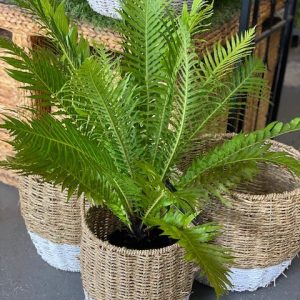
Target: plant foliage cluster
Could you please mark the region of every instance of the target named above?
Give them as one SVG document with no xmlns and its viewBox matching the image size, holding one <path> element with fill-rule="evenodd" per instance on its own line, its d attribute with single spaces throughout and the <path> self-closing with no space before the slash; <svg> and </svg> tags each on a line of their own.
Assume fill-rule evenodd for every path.
<svg viewBox="0 0 300 300">
<path fill-rule="evenodd" d="M 300 163 L 286 154 L 270 152 L 267 140 L 282 134 L 300 129 L 300 119 L 296 119 L 287 124 L 274 123 L 261 130 L 248 134 L 239 134 L 208 152 L 194 159 L 185 171 L 179 172 L 177 167 L 184 155 L 217 118 L 242 105 L 247 94 L 262 100 L 266 93 L 261 92 L 268 87 L 262 78 L 265 71 L 264 64 L 251 56 L 255 31 L 251 29 L 240 36 L 236 35 L 227 41 L 226 45 L 216 44 L 212 52 L 202 53 L 200 59 L 195 50 L 193 35 L 206 31 L 213 6 L 201 0 L 195 0 L 190 11 L 185 4 L 179 16 L 170 9 L 167 0 L 123 0 L 120 31 L 123 37 L 123 51 L 120 58 L 115 60 L 101 47 L 95 45 L 92 54 L 88 42 L 78 35 L 77 27 L 73 25 L 66 16 L 63 4 L 58 5 L 55 0 L 17 0 L 18 4 L 34 12 L 47 31 L 52 43 L 51 48 L 38 48 L 28 51 L 2 38 L 0 45 L 10 56 L 1 57 L 11 66 L 7 73 L 23 84 L 23 88 L 32 92 L 30 97 L 57 108 L 56 114 L 38 114 L 32 109 L 32 117 L 21 119 L 8 114 L 2 127 L 10 132 L 16 155 L 1 163 L 4 167 L 16 170 L 25 175 L 36 174 L 67 189 L 70 197 L 73 193 L 84 194 L 94 204 L 107 207 L 134 233 L 140 226 L 160 227 L 164 234 L 176 240 L 186 251 L 186 259 L 197 263 L 219 295 L 225 292 L 230 284 L 228 267 L 232 258 L 227 248 L 223 249 L 212 242 L 219 233 L 220 226 L 211 223 L 198 225 L 194 221 L 201 212 L 202 206 L 214 196 L 223 201 L 223 195 L 242 181 L 252 179 L 257 172 L 259 162 L 280 164 L 290 167 L 298 176 L 300 172 Z"/>
<path fill-rule="evenodd" d="M 65 9 L 69 17 L 73 18 L 80 22 L 86 22 L 96 27 L 101 28 L 106 28 L 117 29 L 120 22 L 117 20 L 103 16 L 93 11 L 86 0 L 64 0 Z M 233 17 L 239 14 L 240 8 L 240 0 L 219 0 L 215 2 L 214 14 L 212 17 L 211 26 L 214 28 L 224 24 L 231 21 Z M 18 3 L 14 0 L 7 0 L 7 2 L 12 3 Z M 62 0 L 57 0 L 58 4 Z"/>
</svg>

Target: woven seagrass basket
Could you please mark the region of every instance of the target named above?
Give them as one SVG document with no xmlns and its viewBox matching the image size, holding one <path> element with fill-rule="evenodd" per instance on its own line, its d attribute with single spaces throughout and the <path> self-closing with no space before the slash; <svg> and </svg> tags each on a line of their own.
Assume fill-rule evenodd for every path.
<svg viewBox="0 0 300 300">
<path fill-rule="evenodd" d="M 79 201 L 75 198 L 71 198 L 67 203 L 67 196 L 66 192 L 62 192 L 60 188 L 56 187 L 51 184 L 42 182 L 38 177 L 29 176 L 21 178 L 20 188 L 19 192 L 20 196 L 21 212 L 25 221 L 26 227 L 33 243 L 42 259 L 55 268 L 67 271 L 80 272 L 80 258 L 81 218 Z"/>
<path fill-rule="evenodd" d="M 216 200 L 208 206 L 204 213 L 204 220 L 216 222 L 223 226 L 222 233 L 215 242 L 231 249 L 235 258 L 231 271 L 232 291 L 253 291 L 260 287 L 265 287 L 275 280 L 290 265 L 292 260 L 300 250 L 300 179 L 283 167 L 270 164 L 260 164 L 261 173 L 251 182 L 242 185 L 228 196 L 232 207 L 226 207 Z M 187 166 L 193 157 L 200 155 L 209 149 L 231 137 L 230 135 L 211 136 L 203 137 L 203 142 L 198 144 L 196 148 L 186 156 L 183 168 Z M 287 153 L 300 160 L 300 152 L 291 147 L 275 141 L 270 141 L 271 145 L 270 151 L 282 151 Z"/>
<path fill-rule="evenodd" d="M 149 250 L 131 250 L 111 245 L 107 240 L 108 235 L 122 226 L 113 215 L 106 210 L 101 208 L 92 207 L 88 209 L 83 219 L 82 228 L 81 255 L 81 271 L 86 300 L 147 300 L 151 299 L 168 300 L 179 300 L 188 299 L 191 292 L 194 275 L 194 265 L 184 260 L 184 251 L 176 244 L 165 248 Z"/>
</svg>

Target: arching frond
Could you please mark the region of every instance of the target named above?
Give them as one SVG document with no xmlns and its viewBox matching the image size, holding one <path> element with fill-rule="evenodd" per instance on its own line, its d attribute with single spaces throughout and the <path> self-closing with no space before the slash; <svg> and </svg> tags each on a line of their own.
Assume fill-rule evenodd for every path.
<svg viewBox="0 0 300 300">
<path fill-rule="evenodd" d="M 130 178 L 118 172 L 116 167 L 113 162 L 109 153 L 104 147 L 98 146 L 88 138 L 79 133 L 74 125 L 67 120 L 63 123 L 48 115 L 43 115 L 41 118 L 32 120 L 28 123 L 9 116 L 2 128 L 7 129 L 14 138 L 12 144 L 17 153 L 16 157 L 8 161 L 5 166 L 16 170 L 21 169 L 24 174 L 37 174 L 68 189 L 70 195 L 77 190 L 79 194 L 84 193 L 93 199 L 97 203 L 105 203 L 123 221 L 129 224 L 129 219 L 128 215 L 132 213 L 131 199 L 139 199 L 140 195 L 139 189 Z M 33 153 L 36 158 L 32 161 Z"/>
<path fill-rule="evenodd" d="M 229 73 L 236 67 L 238 63 L 241 63 L 243 59 L 251 55 L 254 48 L 255 28 L 251 28 L 240 35 L 241 34 L 236 34 L 226 41 L 226 45 L 222 45 L 221 42 L 216 43 L 212 51 L 207 50 L 206 54 L 204 55 L 200 64 L 200 70 L 203 75 L 202 80 L 204 86 L 210 83 L 213 79 L 217 78 L 220 80 Z"/>
<path fill-rule="evenodd" d="M 201 268 L 202 272 L 206 274 L 210 283 L 215 289 L 217 295 L 220 295 L 227 291 L 227 290 L 230 285 L 229 274 L 229 270 L 228 266 L 232 261 L 229 251 L 211 243 L 217 235 L 218 236 L 220 227 L 214 224 L 205 224 L 191 227 L 190 225 L 195 217 L 195 215 L 188 215 L 174 209 L 166 213 L 163 217 L 151 218 L 147 220 L 149 225 L 155 226 L 159 226 L 162 230 L 164 234 L 178 240 L 179 245 L 188 250 L 186 253 L 186 259 L 192 262 L 196 262 Z"/>
<path fill-rule="evenodd" d="M 0 47 L 6 49 L 5 54 L 9 54 L 0 58 L 10 66 L 7 70 L 8 75 L 24 85 L 22 88 L 39 93 L 38 99 L 48 100 L 49 105 L 52 101 L 52 95 L 59 91 L 70 76 L 69 70 L 64 65 L 51 50 L 39 48 L 28 52 L 12 42 L 5 39 L 0 39 Z M 35 98 L 34 93 L 29 97 Z"/>
<path fill-rule="evenodd" d="M 184 2 L 181 16 L 180 17 L 182 21 L 185 25 L 188 30 L 191 34 L 191 36 L 205 32 L 208 28 L 210 24 L 209 23 L 209 19 L 212 17 L 213 13 L 213 2 L 209 3 L 209 1 L 201 0 L 194 0 L 192 4 L 191 8 L 189 8 L 187 3 L 185 2 Z"/>
<path fill-rule="evenodd" d="M 198 62 L 198 59 L 196 55 L 192 50 L 192 46 L 191 37 L 185 25 L 181 23 L 180 31 L 180 35 L 182 51 L 182 59 L 177 76 L 176 92 L 174 94 L 173 111 L 170 122 L 172 128 L 166 132 L 168 142 L 162 150 L 163 159 L 161 159 L 162 168 L 161 171 L 163 179 L 172 165 L 180 147 L 189 121 L 189 106 L 195 101 L 197 101 L 197 94 L 196 89 L 198 85 L 197 78 L 197 71 L 196 66 Z"/>
<path fill-rule="evenodd" d="M 162 78 L 162 58 L 166 50 L 167 45 L 164 35 L 169 34 L 167 22 L 165 15 L 166 1 L 162 0 L 155 0 L 151 1 L 143 0 L 123 0 L 121 15 L 123 20 L 123 24 L 120 31 L 123 36 L 123 42 L 124 58 L 122 62 L 124 72 L 130 73 L 134 82 L 140 88 L 136 91 L 139 98 L 139 109 L 143 122 L 143 126 L 147 126 L 154 114 L 155 103 L 161 96 L 161 88 L 164 86 L 161 84 Z M 149 134 L 146 130 L 144 134 Z"/>
<path fill-rule="evenodd" d="M 218 83 L 218 87 L 214 88 L 204 95 L 201 105 L 192 107 L 194 108 L 190 115 L 190 126 L 191 130 L 188 133 L 185 140 L 187 145 L 200 134 L 215 120 L 219 117 L 236 108 L 245 107 L 247 106 L 247 100 L 249 96 L 252 96 L 259 101 L 267 101 L 266 97 L 268 88 L 267 80 L 262 79 L 266 70 L 264 65 L 259 59 L 249 58 L 239 65 L 241 66 L 232 73 L 228 75 L 224 81 Z"/>
<path fill-rule="evenodd" d="M 193 41 L 191 38 L 194 34 L 199 33 L 205 30 L 207 24 L 205 23 L 208 18 L 210 18 L 212 11 L 212 4 L 208 5 L 205 1 L 199 0 L 193 2 L 191 10 L 189 12 L 186 2 L 183 6 L 183 15 L 178 19 L 174 18 L 171 14 L 171 20 L 164 36 L 167 42 L 167 50 L 163 57 L 162 62 L 164 93 L 160 92 L 161 97 L 156 101 L 155 116 L 159 116 L 159 118 L 152 118 L 151 122 L 152 126 L 149 130 L 153 131 L 153 139 L 152 164 L 160 167 L 165 157 L 161 154 L 165 151 L 164 147 L 165 145 L 164 141 L 170 137 L 168 136 L 172 108 L 174 108 L 175 96 L 177 90 L 178 78 L 178 74 L 182 66 L 188 46 L 192 49 Z"/>
<path fill-rule="evenodd" d="M 78 27 L 71 24 L 65 12 L 64 5 L 64 1 L 42 0 L 14 0 L 17 4 L 31 11 L 38 17 L 38 21 L 41 23 L 42 29 L 46 30 L 47 33 L 55 43 L 53 44 L 60 53 L 61 51 L 61 56 L 66 60 L 71 69 L 75 69 L 82 64 L 85 59 L 90 56 L 90 49 L 88 41 L 78 34 Z"/>
<path fill-rule="evenodd" d="M 64 105 L 71 106 L 76 113 L 75 118 L 79 116 L 82 125 L 84 118 L 90 135 L 96 132 L 96 138 L 100 144 L 101 138 L 111 155 L 111 159 L 115 160 L 118 170 L 127 173 L 133 173 L 133 163 L 142 149 L 137 147 L 139 140 L 135 127 L 135 111 L 136 105 L 133 98 L 135 87 L 131 85 L 129 76 L 121 81 L 117 78 L 119 75 L 114 72 L 109 65 L 105 57 L 101 58 L 91 58 L 86 60 L 63 89 L 61 93 Z M 101 136 L 98 140 L 97 135 Z"/>
<path fill-rule="evenodd" d="M 180 187 L 186 187 L 200 184 L 201 188 L 216 196 L 219 196 L 242 181 L 249 180 L 258 172 L 257 162 L 264 162 L 285 165 L 297 174 L 300 174 L 300 165 L 298 161 L 287 154 L 269 151 L 269 145 L 264 144 L 266 140 L 280 135 L 286 133 L 300 130 L 300 119 L 298 118 L 286 124 L 278 122 L 272 123 L 264 129 L 245 135 L 241 134 L 237 135 L 232 138 L 201 157 L 196 158 L 180 179 Z"/>
</svg>

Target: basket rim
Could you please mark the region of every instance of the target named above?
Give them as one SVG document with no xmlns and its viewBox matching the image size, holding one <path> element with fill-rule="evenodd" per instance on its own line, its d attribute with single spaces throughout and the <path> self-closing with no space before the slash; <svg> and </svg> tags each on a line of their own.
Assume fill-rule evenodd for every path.
<svg viewBox="0 0 300 300">
<path fill-rule="evenodd" d="M 263 200 L 261 199 L 270 200 L 277 198 L 283 197 L 285 198 L 291 196 L 300 195 L 300 185 L 299 187 L 294 189 L 290 191 L 286 191 L 279 193 L 274 193 L 256 194 L 252 194 L 240 192 L 232 192 L 232 195 L 238 197 L 242 197 L 250 200 Z M 271 145 L 277 145 L 290 154 L 296 156 L 300 159 L 300 151 L 295 148 L 294 147 L 275 140 L 268 140 L 268 143 L 269 141 Z M 297 178 L 297 176 L 293 172 L 289 171 L 291 175 Z"/>
<path fill-rule="evenodd" d="M 129 249 L 125 247 L 120 247 L 113 245 L 107 241 L 101 239 L 94 234 L 90 228 L 87 222 L 86 216 L 91 209 L 93 209 L 93 207 L 89 207 L 83 217 L 83 226 L 86 227 L 87 231 L 89 234 L 91 239 L 99 245 L 97 246 L 99 246 L 108 250 L 119 254 L 123 254 L 129 256 L 148 256 L 146 257 L 162 255 L 169 252 L 175 251 L 179 249 L 183 249 L 178 243 L 172 244 L 172 245 L 161 248 L 144 250 L 130 249 Z"/>
<path fill-rule="evenodd" d="M 240 198 L 241 197 L 248 200 L 263 200 L 261 199 L 267 200 L 271 200 L 277 198 L 284 198 L 297 195 L 300 195 L 300 187 L 291 191 L 287 191 L 280 193 L 275 193 L 257 194 L 253 194 L 238 192 L 232 192 L 231 194 L 232 196 Z"/>
</svg>

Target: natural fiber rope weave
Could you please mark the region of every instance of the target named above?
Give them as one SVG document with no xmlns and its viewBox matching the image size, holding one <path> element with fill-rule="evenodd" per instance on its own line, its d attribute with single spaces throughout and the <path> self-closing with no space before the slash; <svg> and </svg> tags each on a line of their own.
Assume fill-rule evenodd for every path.
<svg viewBox="0 0 300 300">
<path fill-rule="evenodd" d="M 60 188 L 56 187 L 51 184 L 42 182 L 38 177 L 29 176 L 27 177 L 22 177 L 20 191 L 21 212 L 26 224 L 27 230 L 36 234 L 54 243 L 61 244 L 80 245 L 81 229 L 80 201 L 73 197 L 67 202 L 67 192 L 62 192 Z"/>
<path fill-rule="evenodd" d="M 87 212 L 83 220 L 82 226 L 81 257 L 81 267 L 83 286 L 87 294 L 87 298 L 97 300 L 182 300 L 190 294 L 194 276 L 194 266 L 184 260 L 184 251 L 176 244 L 165 248 L 152 250 L 130 250 L 112 245 L 107 242 L 108 235 L 118 228 L 120 228 L 120 223 L 107 210 L 92 207 Z"/>
<path fill-rule="evenodd" d="M 237 191 L 231 193 L 229 197 L 232 207 L 226 207 L 216 200 L 207 208 L 204 214 L 204 220 L 212 220 L 223 226 L 222 234 L 217 239 L 217 243 L 232 250 L 235 258 L 233 267 L 242 269 L 263 268 L 277 265 L 285 261 L 293 259 L 300 250 L 300 179 L 283 167 L 269 164 L 260 164 L 261 172 L 252 183 L 241 185 Z M 202 142 L 184 158 L 183 169 L 189 164 L 193 157 L 198 156 L 218 144 L 231 137 L 231 135 L 220 135 L 212 137 L 207 136 L 202 138 Z M 293 148 L 278 142 L 270 141 L 272 145 L 270 151 L 283 151 L 288 153 L 300 160 L 300 152 Z"/>
<path fill-rule="evenodd" d="M 84 291 L 85 299 L 83 300 L 96 300 L 92 298 L 91 298 L 86 291 Z M 190 296 L 188 296 L 183 299 L 184 300 L 189 300 L 190 298 Z"/>
<path fill-rule="evenodd" d="M 4 28 L 10 31 L 14 34 L 22 35 L 25 38 L 30 39 L 31 36 L 40 36 L 44 33 L 42 32 L 41 27 L 35 19 L 34 16 L 27 11 L 18 7 L 14 5 L 9 5 L 0 3 L 0 28 Z M 104 28 L 96 28 L 93 26 L 86 23 L 79 23 L 79 33 L 82 33 L 85 37 L 91 41 L 102 43 L 110 49 L 113 50 L 121 50 L 120 45 L 120 35 L 114 31 L 110 29 Z"/>
</svg>

